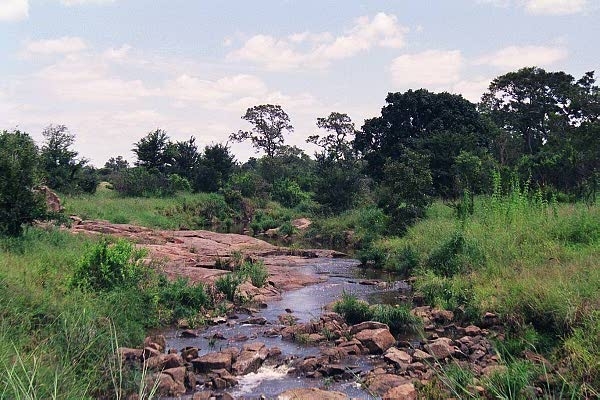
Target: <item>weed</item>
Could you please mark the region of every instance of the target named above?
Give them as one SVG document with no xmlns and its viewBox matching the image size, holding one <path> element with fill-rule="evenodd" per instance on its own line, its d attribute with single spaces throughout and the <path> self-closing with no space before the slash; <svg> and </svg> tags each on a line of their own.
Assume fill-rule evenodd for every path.
<svg viewBox="0 0 600 400">
<path fill-rule="evenodd" d="M 217 290 L 225 295 L 226 299 L 232 302 L 235 300 L 237 290 L 239 286 L 243 280 L 239 273 L 228 273 L 218 277 L 215 281 L 215 286 Z"/>
<path fill-rule="evenodd" d="M 408 331 L 413 331 L 421 324 L 421 319 L 416 317 L 410 312 L 410 307 L 403 305 L 397 305 L 395 306 L 383 304 L 379 304 L 371 306 L 371 319 L 388 325 L 391 331 L 395 334 Z"/>
<path fill-rule="evenodd" d="M 344 292 L 340 301 L 337 302 L 334 306 L 334 311 L 342 315 L 349 324 L 354 324 L 369 320 L 371 319 L 372 314 L 368 303 L 359 299 L 355 295 L 345 292 Z"/>
<path fill-rule="evenodd" d="M 262 261 L 245 261 L 242 265 L 239 271 L 242 276 L 249 277 L 253 286 L 260 288 L 263 287 L 267 282 L 269 274 L 267 269 Z"/>
</svg>

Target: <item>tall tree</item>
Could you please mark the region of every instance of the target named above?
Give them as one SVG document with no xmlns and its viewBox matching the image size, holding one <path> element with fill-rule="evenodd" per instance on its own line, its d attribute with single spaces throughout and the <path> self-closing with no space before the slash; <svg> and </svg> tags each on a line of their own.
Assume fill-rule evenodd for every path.
<svg viewBox="0 0 600 400">
<path fill-rule="evenodd" d="M 36 180 L 37 173 L 36 169 L 38 158 L 36 146 L 28 134 L 18 131 L 11 132 L 3 131 L 0 135 L 0 182 L 0 234 L 19 236 L 23 230 L 23 225 L 29 223 L 43 215 L 44 211 L 44 202 L 33 190 Z"/>
<path fill-rule="evenodd" d="M 50 188 L 61 191 L 71 191 L 77 189 L 77 175 L 86 164 L 88 160 L 82 159 L 76 159 L 78 153 L 71 148 L 74 143 L 75 137 L 65 125 L 50 125 L 43 130 L 44 142 L 42 146 L 40 155 L 42 168 L 45 180 Z"/>
<path fill-rule="evenodd" d="M 317 118 L 317 127 L 327 130 L 328 134 L 323 136 L 317 135 L 308 136 L 307 142 L 315 144 L 321 148 L 321 153 L 317 155 L 317 158 L 327 158 L 335 161 L 346 160 L 352 157 L 352 149 L 351 142 L 355 133 L 355 127 L 350 117 L 346 114 L 336 112 L 332 112 L 327 118 Z"/>
<path fill-rule="evenodd" d="M 172 164 L 174 149 L 172 144 L 166 132 L 162 129 L 158 129 L 149 133 L 134 145 L 133 151 L 137 157 L 136 166 L 144 167 L 151 171 L 153 170 L 163 172 Z"/>
<path fill-rule="evenodd" d="M 254 127 L 249 131 L 239 131 L 230 135 L 231 141 L 241 142 L 250 140 L 257 152 L 264 151 L 267 158 L 273 158 L 284 143 L 284 133 L 289 133 L 294 132 L 288 114 L 278 105 L 265 104 L 252 107 L 247 109 L 246 113 L 241 118 L 249 122 Z"/>
<path fill-rule="evenodd" d="M 190 139 L 186 141 L 179 141 L 174 144 L 173 150 L 173 164 L 171 169 L 173 173 L 175 173 L 191 181 L 199 164 L 200 156 L 194 137 L 190 137 Z"/>
<path fill-rule="evenodd" d="M 426 155 L 429 159 L 434 188 L 437 195 L 453 196 L 454 179 L 452 172 L 455 158 L 462 151 L 480 152 L 488 149 L 490 138 L 489 126 L 478 112 L 474 104 L 459 96 L 447 93 L 433 93 L 423 89 L 414 91 L 410 90 L 404 93 L 389 93 L 386 99 L 387 105 L 382 108 L 381 116 L 366 120 L 361 131 L 357 132 L 354 143 L 355 149 L 363 155 L 368 165 L 368 173 L 375 179 L 379 181 L 384 178 L 384 166 L 388 159 L 395 160 L 399 159 L 407 149 Z"/>
</svg>

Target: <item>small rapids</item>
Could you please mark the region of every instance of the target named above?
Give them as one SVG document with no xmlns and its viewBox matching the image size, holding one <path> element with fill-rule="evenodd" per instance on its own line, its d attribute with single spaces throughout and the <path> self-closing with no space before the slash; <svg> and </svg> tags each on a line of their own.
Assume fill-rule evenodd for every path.
<svg viewBox="0 0 600 400">
<path fill-rule="evenodd" d="M 318 275 L 327 278 L 323 282 L 285 293 L 280 300 L 269 302 L 266 308 L 250 316 L 242 313 L 231 316 L 226 323 L 209 327 L 196 338 L 182 338 L 177 330 L 171 330 L 164 333 L 167 339 L 167 347 L 179 350 L 189 346 L 198 347 L 200 356 L 234 346 L 240 348 L 245 344 L 255 341 L 264 343 L 268 348 L 278 347 L 285 359 L 294 359 L 318 355 L 320 351 L 318 345 L 303 344 L 291 341 L 282 340 L 280 336 L 268 333 L 271 328 L 281 326 L 278 316 L 287 314 L 293 316 L 300 322 L 307 322 L 320 316 L 326 306 L 339 299 L 345 291 L 372 303 L 400 304 L 410 289 L 398 276 L 380 271 L 367 270 L 359 267 L 359 261 L 350 259 L 316 258 L 306 266 L 306 273 Z M 358 373 L 372 369 L 372 360 L 367 356 L 360 356 L 343 361 L 347 368 L 356 374 L 356 379 L 339 382 L 328 379 L 311 379 L 288 373 L 289 369 L 287 365 L 272 365 L 268 362 L 256 372 L 237 377 L 238 384 L 226 391 L 236 398 L 250 399 L 265 396 L 270 399 L 289 389 L 307 387 L 316 387 L 343 392 L 352 398 L 369 399 L 373 397 L 358 384 Z M 248 318 L 256 319 L 262 317 L 267 321 L 264 325 L 255 325 L 243 323 Z"/>
</svg>

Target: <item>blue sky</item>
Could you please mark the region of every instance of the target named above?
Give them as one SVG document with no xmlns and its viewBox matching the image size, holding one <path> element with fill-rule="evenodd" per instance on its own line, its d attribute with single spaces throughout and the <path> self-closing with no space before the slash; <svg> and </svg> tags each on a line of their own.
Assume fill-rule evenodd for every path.
<svg viewBox="0 0 600 400">
<path fill-rule="evenodd" d="M 280 104 L 288 113 L 296 130 L 285 142 L 313 151 L 305 142 L 306 137 L 317 132 L 316 119 L 335 111 L 348 113 L 359 128 L 365 119 L 378 115 L 387 93 L 419 88 L 456 93 L 476 102 L 494 77 L 524 66 L 538 65 L 548 70 L 563 70 L 578 77 L 588 70 L 600 70 L 598 47 L 600 2 L 596 0 L 520 0 L 340 1 L 275 0 L 269 1 L 133 0 L 0 0 L 0 129 L 21 128 L 41 142 L 41 130 L 50 123 L 67 125 L 76 136 L 75 150 L 99 167 L 110 157 L 120 155 L 132 160 L 132 145 L 152 129 L 164 128 L 175 141 L 195 136 L 199 145 L 226 141 L 230 132 L 250 128 L 240 117 L 250 106 L 267 103 Z M 241 161 L 255 154 L 248 144 L 235 144 L 231 147 Z"/>
</svg>

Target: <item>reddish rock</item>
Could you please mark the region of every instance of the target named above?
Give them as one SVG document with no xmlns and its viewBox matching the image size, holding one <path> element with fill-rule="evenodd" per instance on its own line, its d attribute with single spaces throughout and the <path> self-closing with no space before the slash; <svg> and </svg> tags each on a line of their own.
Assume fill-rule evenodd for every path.
<svg viewBox="0 0 600 400">
<path fill-rule="evenodd" d="M 474 325 L 470 325 L 465 328 L 465 334 L 468 336 L 477 336 L 481 334 L 481 329 L 478 327 Z"/>
<path fill-rule="evenodd" d="M 161 353 L 165 351 L 166 349 L 166 339 L 164 335 L 156 335 L 152 336 L 149 336 L 145 338 L 143 347 L 152 347 L 157 349 Z"/>
<path fill-rule="evenodd" d="M 394 347 L 389 348 L 384 355 L 384 359 L 394 364 L 398 367 L 405 367 L 412 362 L 412 357 L 406 352 Z"/>
<path fill-rule="evenodd" d="M 320 400 L 345 400 L 349 398 L 343 393 L 334 391 L 327 391 L 315 388 L 299 388 L 297 389 L 291 389 L 284 392 L 280 394 L 277 398 L 277 400 L 297 400 L 301 399 Z"/>
<path fill-rule="evenodd" d="M 242 352 L 238 355 L 237 359 L 231 368 L 234 374 L 239 375 L 244 375 L 252 372 L 256 372 L 267 358 L 269 351 L 263 343 L 257 342 L 244 345 Z"/>
<path fill-rule="evenodd" d="M 159 374 L 148 376 L 146 383 L 148 387 L 156 387 L 156 391 L 158 395 L 164 396 L 179 397 L 185 393 L 186 389 L 183 382 L 179 382 L 175 381 L 171 375 L 164 373 L 157 373 Z"/>
<path fill-rule="evenodd" d="M 147 365 L 148 369 L 155 371 L 161 371 L 167 369 L 183 366 L 183 360 L 180 355 L 174 354 L 161 354 L 157 356 L 149 358 L 147 361 Z"/>
<path fill-rule="evenodd" d="M 393 388 L 386 392 L 384 396 L 383 395 L 383 400 L 417 400 L 417 391 L 412 383 L 406 383 L 399 386 Z"/>
<path fill-rule="evenodd" d="M 379 322 L 373 321 L 366 321 L 361 323 L 354 325 L 350 327 L 350 332 L 353 336 L 354 335 L 364 330 L 386 329 L 389 330 L 389 327 L 385 324 Z"/>
<path fill-rule="evenodd" d="M 454 354 L 455 350 L 452 340 L 449 338 L 443 337 L 437 339 L 431 343 L 425 346 L 427 350 L 434 358 L 439 360 L 444 359 Z"/>
<path fill-rule="evenodd" d="M 368 329 L 360 332 L 355 336 L 357 340 L 359 340 L 363 346 L 367 348 L 371 354 L 381 354 L 391 347 L 395 343 L 395 339 L 388 329 L 374 329 L 372 330 Z"/>
<path fill-rule="evenodd" d="M 231 353 L 225 352 L 213 352 L 192 360 L 191 363 L 193 364 L 194 370 L 201 373 L 205 373 L 210 372 L 213 370 L 222 369 L 231 370 L 232 364 L 232 357 Z"/>
<path fill-rule="evenodd" d="M 119 356 L 122 361 L 133 360 L 137 360 L 135 361 L 142 359 L 143 351 L 144 350 L 129 348 L 122 347 L 118 349 L 118 352 Z"/>
<path fill-rule="evenodd" d="M 407 379 L 394 374 L 389 374 L 385 373 L 383 374 L 371 374 L 366 378 L 366 383 L 370 390 L 381 396 L 389 392 L 393 388 L 403 385 L 407 383 Z"/>
</svg>

